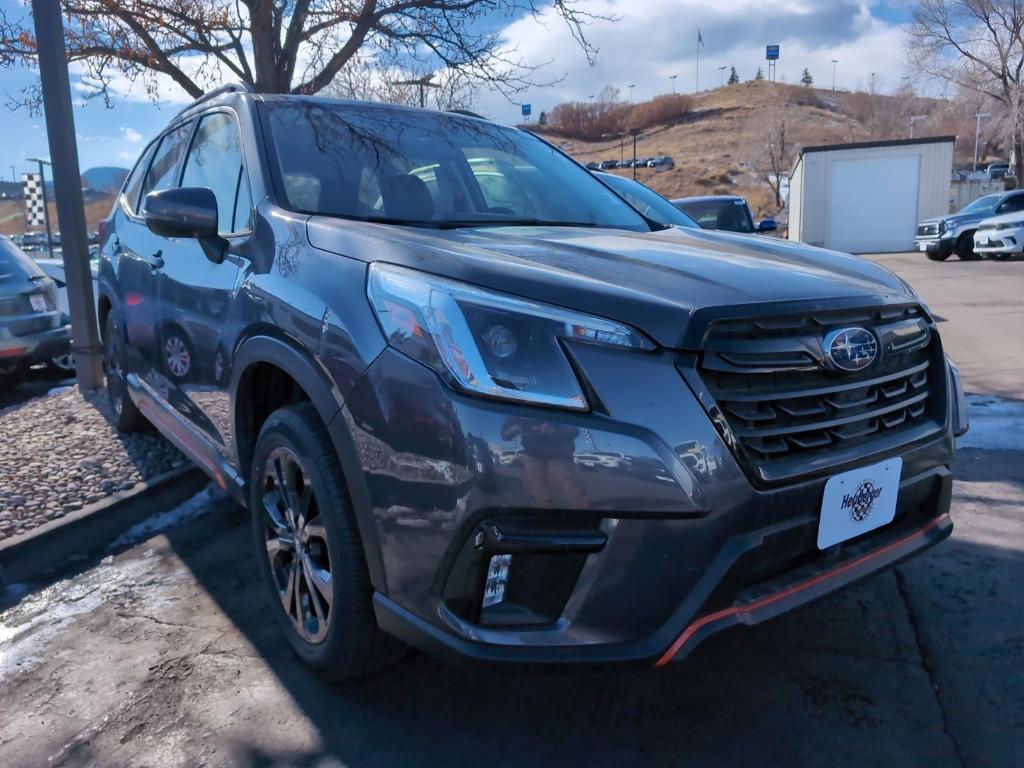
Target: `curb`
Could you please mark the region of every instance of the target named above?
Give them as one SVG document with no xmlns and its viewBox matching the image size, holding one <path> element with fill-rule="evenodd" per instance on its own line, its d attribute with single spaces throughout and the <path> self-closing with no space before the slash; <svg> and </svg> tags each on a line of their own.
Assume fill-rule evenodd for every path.
<svg viewBox="0 0 1024 768">
<path fill-rule="evenodd" d="M 19 536 L 0 542 L 0 593 L 4 584 L 32 582 L 65 569 L 73 562 L 79 562 L 100 553 L 123 532 L 156 512 L 176 506 L 197 493 L 208 484 L 209 478 L 194 466 L 185 466 L 162 474 L 137 484 L 132 489 L 116 493 L 98 502 L 46 523 Z"/>
</svg>

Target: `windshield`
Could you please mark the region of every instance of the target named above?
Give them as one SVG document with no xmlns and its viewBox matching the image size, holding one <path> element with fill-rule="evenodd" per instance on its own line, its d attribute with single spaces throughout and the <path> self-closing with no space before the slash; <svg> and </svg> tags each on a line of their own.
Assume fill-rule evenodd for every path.
<svg viewBox="0 0 1024 768">
<path fill-rule="evenodd" d="M 265 101 L 262 107 L 273 153 L 272 170 L 281 202 L 295 211 L 388 223 L 435 227 L 541 225 L 607 227 L 650 232 L 650 226 L 634 209 L 562 153 L 527 132 L 457 115 L 372 104 L 290 99 Z"/>
<path fill-rule="evenodd" d="M 668 200 L 642 183 L 614 174 L 596 174 L 599 179 L 621 195 L 640 213 L 659 224 L 680 226 L 687 228 L 700 228 L 697 223 Z"/>
<path fill-rule="evenodd" d="M 986 195 L 975 200 L 963 208 L 959 213 L 968 213 L 977 212 L 990 209 L 994 207 L 1000 198 L 1000 195 Z"/>
<path fill-rule="evenodd" d="M 752 219 L 745 199 L 728 199 L 718 200 L 699 200 L 695 201 L 685 200 L 676 203 L 683 211 L 691 216 L 702 228 L 724 230 L 746 233 L 754 233 L 754 228 Z"/>
</svg>

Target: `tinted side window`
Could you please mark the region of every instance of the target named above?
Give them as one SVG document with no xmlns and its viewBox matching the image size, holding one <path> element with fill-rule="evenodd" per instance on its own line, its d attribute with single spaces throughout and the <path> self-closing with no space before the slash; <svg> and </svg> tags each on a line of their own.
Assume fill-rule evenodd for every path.
<svg viewBox="0 0 1024 768">
<path fill-rule="evenodd" d="M 218 230 L 223 234 L 249 229 L 251 206 L 248 180 L 245 176 L 239 132 L 232 115 L 220 112 L 202 118 L 187 157 L 182 183 L 186 187 L 205 187 L 213 191 L 218 205 Z"/>
<path fill-rule="evenodd" d="M 1004 201 L 999 207 L 997 211 L 999 213 L 1007 213 L 1016 212 L 1024 210 L 1024 195 L 1015 195 Z"/>
<path fill-rule="evenodd" d="M 160 141 L 146 175 L 141 192 L 140 199 L 151 192 L 172 187 L 176 182 L 176 172 L 180 158 L 184 151 L 186 141 L 193 125 L 189 123 L 178 128 L 165 135 Z"/>
<path fill-rule="evenodd" d="M 151 157 L 156 146 L 156 142 L 147 147 L 126 180 L 123 191 L 125 202 L 129 210 L 136 211 L 138 206 L 139 194 L 146 171 Z"/>
</svg>

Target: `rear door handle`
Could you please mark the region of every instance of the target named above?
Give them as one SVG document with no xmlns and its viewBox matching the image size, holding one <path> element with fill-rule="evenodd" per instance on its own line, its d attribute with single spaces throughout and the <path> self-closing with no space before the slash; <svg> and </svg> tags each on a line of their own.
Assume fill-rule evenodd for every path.
<svg viewBox="0 0 1024 768">
<path fill-rule="evenodd" d="M 159 250 L 150 256 L 146 257 L 146 260 L 150 267 L 155 270 L 164 267 L 164 260 L 162 256 L 162 250 Z"/>
</svg>

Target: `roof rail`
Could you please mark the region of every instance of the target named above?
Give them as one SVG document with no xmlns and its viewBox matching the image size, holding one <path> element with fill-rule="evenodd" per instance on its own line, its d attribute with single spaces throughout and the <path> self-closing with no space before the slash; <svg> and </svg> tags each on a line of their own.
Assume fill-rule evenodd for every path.
<svg viewBox="0 0 1024 768">
<path fill-rule="evenodd" d="M 177 118 L 198 105 L 206 102 L 224 94 L 237 92 L 246 93 L 253 93 L 254 89 L 247 83 L 236 82 L 225 84 L 203 94 L 181 110 L 173 117 Z"/>
<path fill-rule="evenodd" d="M 462 109 L 451 109 L 447 111 L 448 113 L 471 117 L 483 120 L 488 120 L 483 116 L 468 110 Z"/>
</svg>

